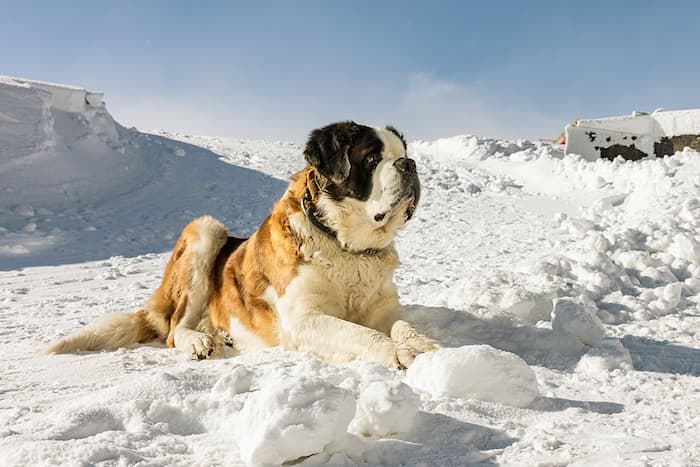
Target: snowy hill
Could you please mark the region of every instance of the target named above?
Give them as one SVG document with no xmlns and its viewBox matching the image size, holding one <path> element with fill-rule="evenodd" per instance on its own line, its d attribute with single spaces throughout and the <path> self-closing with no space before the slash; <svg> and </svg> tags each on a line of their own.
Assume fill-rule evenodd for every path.
<svg viewBox="0 0 700 467">
<path fill-rule="evenodd" d="M 169 249 L 184 225 L 195 216 L 209 213 L 221 218 L 235 231 L 250 233 L 267 214 L 271 203 L 282 193 L 286 184 L 255 171 L 221 162 L 217 155 L 200 147 L 159 136 L 126 129 L 114 121 L 101 102 L 87 103 L 85 89 L 41 83 L 37 85 L 8 78 L 0 79 L 0 158 L 0 270 L 31 265 L 50 265 L 105 258 L 115 255 L 134 255 Z"/>
<path fill-rule="evenodd" d="M 668 158 L 634 162 L 586 161 L 537 143 L 500 141 L 464 136 L 409 144 L 423 183 L 423 198 L 416 214 L 397 241 L 402 263 L 396 278 L 409 321 L 453 350 L 420 357 L 406 373 L 363 363 L 332 367 L 306 355 L 272 349 L 227 359 L 193 362 L 173 350 L 149 346 L 109 353 L 40 356 L 35 353 L 48 342 L 109 311 L 137 310 L 157 285 L 175 235 L 190 218 L 206 212 L 221 218 L 233 233 L 250 234 L 285 187 L 289 175 L 304 164 L 299 145 L 143 132 L 117 125 L 95 94 L 76 88 L 1 79 L 0 86 L 0 375 L 0 465 L 229 465 L 298 462 L 302 465 L 696 465 L 700 460 L 696 426 L 700 415 L 700 154 L 687 150 Z"/>
</svg>

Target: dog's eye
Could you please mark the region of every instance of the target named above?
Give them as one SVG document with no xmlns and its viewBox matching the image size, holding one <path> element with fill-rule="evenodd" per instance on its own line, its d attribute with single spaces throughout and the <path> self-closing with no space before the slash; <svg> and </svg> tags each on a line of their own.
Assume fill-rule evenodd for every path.
<svg viewBox="0 0 700 467">
<path fill-rule="evenodd" d="M 365 157 L 364 162 L 365 166 L 370 169 L 374 168 L 378 165 L 380 158 L 378 154 L 370 154 Z"/>
</svg>

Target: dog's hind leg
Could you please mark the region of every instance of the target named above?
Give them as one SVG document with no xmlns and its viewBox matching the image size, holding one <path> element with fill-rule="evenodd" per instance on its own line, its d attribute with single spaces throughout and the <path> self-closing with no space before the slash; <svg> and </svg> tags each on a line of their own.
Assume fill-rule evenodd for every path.
<svg viewBox="0 0 700 467">
<path fill-rule="evenodd" d="M 169 332 L 166 341 L 167 347 L 175 347 L 174 337 L 174 333 L 175 329 L 185 313 L 187 304 L 187 294 L 183 294 L 175 310 L 170 319 L 169 326 Z"/>
<path fill-rule="evenodd" d="M 215 345 L 206 309 L 210 300 L 211 292 L 210 276 L 215 261 L 219 252 L 228 239 L 228 233 L 222 223 L 209 216 L 205 216 L 195 220 L 186 227 L 182 235 L 185 239 L 188 246 L 187 257 L 188 274 L 182 275 L 188 279 L 187 284 L 170 322 L 170 333 L 174 347 L 189 354 L 195 359 L 202 359 L 207 358 L 213 353 Z"/>
</svg>

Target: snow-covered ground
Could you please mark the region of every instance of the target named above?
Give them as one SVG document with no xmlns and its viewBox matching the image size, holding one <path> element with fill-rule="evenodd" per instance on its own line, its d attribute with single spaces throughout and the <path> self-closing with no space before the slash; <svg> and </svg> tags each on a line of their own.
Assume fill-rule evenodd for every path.
<svg viewBox="0 0 700 467">
<path fill-rule="evenodd" d="M 700 154 L 688 150 L 669 158 L 636 162 L 587 161 L 535 143 L 502 141 L 465 136 L 409 144 L 423 183 L 423 197 L 416 215 L 397 240 L 402 262 L 396 278 L 409 321 L 450 348 L 420 357 L 407 372 L 392 371 L 364 362 L 334 367 L 306 355 L 273 349 L 220 359 L 193 362 L 171 348 L 144 346 L 115 352 L 43 356 L 37 352 L 49 342 L 110 311 L 138 309 L 159 282 L 172 242 L 188 220 L 206 212 L 221 218 L 235 235 L 251 234 L 284 189 L 289 175 L 304 165 L 300 146 L 294 144 L 143 132 L 118 126 L 100 102 L 66 110 L 49 90 L 0 77 L 0 465 L 218 465 L 299 463 L 303 465 L 696 465 L 700 464 Z M 80 88 L 65 88 L 62 97 L 73 98 Z"/>
</svg>

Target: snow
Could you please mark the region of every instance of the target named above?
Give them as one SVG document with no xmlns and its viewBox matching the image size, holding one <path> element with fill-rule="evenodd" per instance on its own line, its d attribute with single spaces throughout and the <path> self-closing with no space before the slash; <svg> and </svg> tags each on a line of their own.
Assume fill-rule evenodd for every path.
<svg viewBox="0 0 700 467">
<path fill-rule="evenodd" d="M 202 148 L 122 127 L 114 121 L 104 106 L 86 106 L 83 112 L 69 112 L 54 106 L 52 95 L 45 90 L 5 78 L 0 80 L 0 113 L 18 123 L 0 125 L 0 228 L 0 265 L 1 269 L 102 259 L 117 255 L 130 256 L 163 251 L 170 248 L 183 226 L 194 217 L 210 213 L 243 234 L 251 233 L 286 186 L 284 182 L 255 171 L 221 162 L 217 155 Z M 298 160 L 287 168 L 300 167 L 302 161 Z M 65 92 L 83 92 L 70 87 Z M 249 209 L 239 209 L 244 203 Z"/>
<path fill-rule="evenodd" d="M 412 427 L 419 410 L 419 398 L 410 386 L 402 382 L 394 380 L 384 381 L 373 381 L 363 388 L 358 396 L 356 414 L 350 427 L 351 432 L 366 436 L 385 437 L 390 435 L 409 431 Z"/>
<path fill-rule="evenodd" d="M 605 329 L 603 324 L 597 316 L 597 311 L 595 305 L 585 300 L 580 300 L 568 298 L 559 298 L 554 300 L 551 322 L 552 330 L 556 333 L 568 334 L 573 338 L 588 346 L 595 347 L 602 341 L 606 334 Z"/>
<path fill-rule="evenodd" d="M 457 348 L 445 348 L 435 352 L 419 355 L 412 366 L 407 370 L 406 379 L 409 385 L 417 389 L 425 391 L 434 397 L 464 398 L 495 402 L 520 407 L 528 407 L 539 395 L 535 374 L 526 362 L 513 353 L 502 351 L 487 345 L 471 345 Z"/>
<path fill-rule="evenodd" d="M 593 347 L 584 355 L 580 359 L 576 367 L 576 371 L 586 373 L 592 376 L 614 370 L 619 370 L 625 372 L 633 369 L 633 364 L 630 352 L 622 344 L 619 339 L 613 338 L 607 338 L 601 340 L 598 345 Z"/>
<path fill-rule="evenodd" d="M 424 189 L 417 213 L 396 242 L 403 263 L 395 277 L 408 321 L 443 344 L 444 350 L 419 356 L 408 371 L 395 371 L 362 361 L 334 367 L 307 355 L 275 348 L 197 362 L 162 346 L 143 346 L 111 352 L 42 356 L 38 352 L 48 343 L 108 313 L 139 309 L 157 285 L 177 233 L 193 217 L 208 213 L 220 218 L 234 235 L 250 235 L 284 189 L 289 176 L 304 165 L 299 144 L 143 132 L 118 125 L 98 98 L 90 103 L 88 90 L 58 85 L 64 95 L 86 92 L 84 109 L 72 112 L 58 108 L 50 88 L 0 77 L 0 461 L 0 465 L 257 465 L 296 462 L 302 465 L 462 465 L 490 463 L 514 465 L 696 465 L 700 457 L 697 433 L 700 403 L 700 156 L 689 149 L 667 158 L 635 162 L 588 160 L 539 143 L 461 136 L 410 143 Z"/>
<path fill-rule="evenodd" d="M 282 381 L 277 385 L 266 386 L 246 401 L 235 429 L 243 460 L 250 465 L 277 465 L 322 452 L 327 445 L 334 441 L 342 438 L 355 412 L 355 396 L 349 391 L 324 381 L 305 377 L 289 378 Z"/>
</svg>

